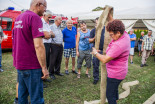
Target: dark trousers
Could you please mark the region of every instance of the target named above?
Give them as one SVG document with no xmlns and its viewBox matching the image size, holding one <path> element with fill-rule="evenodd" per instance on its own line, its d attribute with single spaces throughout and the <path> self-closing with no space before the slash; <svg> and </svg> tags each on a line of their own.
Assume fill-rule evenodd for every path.
<svg viewBox="0 0 155 104">
<path fill-rule="evenodd" d="M 93 58 L 93 74 L 94 80 L 99 80 L 99 68 L 100 62 L 94 55 Z M 101 54 L 104 52 L 102 51 L 98 52 Z"/>
<path fill-rule="evenodd" d="M 50 60 L 49 73 L 50 75 L 54 75 L 54 73 L 60 73 L 61 64 L 63 51 L 63 47 L 64 46 L 60 45 L 51 44 L 51 49 Z"/>
<path fill-rule="evenodd" d="M 46 52 L 46 64 L 47 70 L 49 68 L 50 58 L 50 47 L 51 43 L 44 43 L 45 48 Z"/>
<path fill-rule="evenodd" d="M 107 99 L 109 104 L 117 104 L 116 100 L 120 99 L 119 98 L 118 89 L 118 87 L 122 80 L 120 80 L 113 78 L 108 78 L 107 76 L 107 82 L 106 93 Z"/>
</svg>

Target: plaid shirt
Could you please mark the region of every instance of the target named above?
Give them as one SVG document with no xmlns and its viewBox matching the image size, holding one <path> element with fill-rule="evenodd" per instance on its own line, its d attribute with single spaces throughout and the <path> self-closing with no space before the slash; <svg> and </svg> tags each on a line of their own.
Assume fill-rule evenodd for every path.
<svg viewBox="0 0 155 104">
<path fill-rule="evenodd" d="M 152 50 L 153 42 L 154 42 L 154 38 L 151 36 L 152 37 L 148 37 L 148 35 L 145 35 L 143 39 L 144 44 L 143 48 L 145 49 L 143 50 Z"/>
</svg>

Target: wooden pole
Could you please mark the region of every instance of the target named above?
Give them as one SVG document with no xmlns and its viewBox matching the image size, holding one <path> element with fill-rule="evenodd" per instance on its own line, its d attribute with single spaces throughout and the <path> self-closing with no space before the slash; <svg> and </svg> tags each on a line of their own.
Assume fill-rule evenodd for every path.
<svg viewBox="0 0 155 104">
<path fill-rule="evenodd" d="M 112 17 L 113 15 L 113 8 L 109 6 L 105 6 L 105 8 L 103 8 L 104 10 L 99 18 L 98 23 L 96 30 L 95 41 L 95 47 L 98 51 L 99 48 L 100 40 L 103 27 L 108 23 L 108 13 L 111 12 Z M 104 104 L 106 101 L 106 86 L 107 82 L 106 84 L 107 76 L 106 65 L 102 63 L 101 68 L 101 77 L 100 92 L 101 104 Z M 107 31 L 106 30 L 105 28 L 104 40 L 103 53 L 104 56 L 106 54 L 106 50 L 108 46 L 109 42 L 110 44 L 111 39 Z"/>
</svg>

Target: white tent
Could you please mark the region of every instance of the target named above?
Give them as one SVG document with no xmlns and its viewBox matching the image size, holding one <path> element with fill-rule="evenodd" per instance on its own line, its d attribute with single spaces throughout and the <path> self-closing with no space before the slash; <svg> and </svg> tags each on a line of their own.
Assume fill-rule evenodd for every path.
<svg viewBox="0 0 155 104">
<path fill-rule="evenodd" d="M 124 23 L 127 33 L 131 28 L 136 29 L 141 29 L 145 30 L 148 29 L 153 31 L 153 35 L 155 39 L 155 11 L 151 11 L 153 10 L 150 8 L 149 9 L 145 8 L 134 8 L 132 9 L 127 10 L 119 11 L 114 12 L 114 19 L 118 19 L 122 20 L 123 24 Z M 74 14 L 73 18 L 74 17 L 78 17 L 79 19 L 79 21 L 84 20 L 86 21 L 87 25 L 89 28 L 93 28 L 95 24 L 95 18 L 100 16 L 103 11 L 93 11 L 88 13 Z"/>
</svg>

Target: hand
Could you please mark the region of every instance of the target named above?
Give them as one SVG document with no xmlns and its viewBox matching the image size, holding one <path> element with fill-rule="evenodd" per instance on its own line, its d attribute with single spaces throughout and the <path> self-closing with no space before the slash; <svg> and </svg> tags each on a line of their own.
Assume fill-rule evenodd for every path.
<svg viewBox="0 0 155 104">
<path fill-rule="evenodd" d="M 96 50 L 93 46 L 92 48 L 92 52 L 93 56 L 96 52 L 100 52 L 100 50 Z"/>
<path fill-rule="evenodd" d="M 77 50 L 76 54 L 78 58 L 79 56 L 79 52 Z"/>
<path fill-rule="evenodd" d="M 142 53 L 144 51 L 142 47 L 141 49 Z"/>
<path fill-rule="evenodd" d="M 42 70 L 43 76 L 40 78 L 45 79 L 47 79 L 49 77 L 49 73 L 47 69 L 48 68 L 42 68 Z"/>
<path fill-rule="evenodd" d="M 50 30 L 51 37 L 54 38 L 55 38 L 55 34 L 51 31 Z"/>
</svg>

